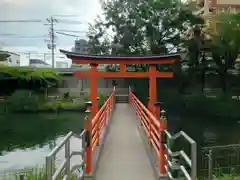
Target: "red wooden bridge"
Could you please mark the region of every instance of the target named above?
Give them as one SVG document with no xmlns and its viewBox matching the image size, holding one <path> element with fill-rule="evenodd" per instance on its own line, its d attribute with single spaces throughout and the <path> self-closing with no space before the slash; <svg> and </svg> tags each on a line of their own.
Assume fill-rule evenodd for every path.
<svg viewBox="0 0 240 180">
<path fill-rule="evenodd" d="M 189 180 L 196 180 L 197 174 L 196 160 L 197 156 L 196 151 L 196 143 L 187 134 L 182 131 L 172 136 L 167 130 L 167 120 L 163 109 L 160 114 L 160 108 L 159 103 L 156 103 L 157 98 L 156 87 L 156 78 L 170 78 L 174 74 L 170 72 L 158 72 L 156 69 L 156 64 L 172 64 L 177 59 L 177 55 L 171 56 L 139 57 L 115 57 L 85 56 L 64 51 L 65 54 L 76 62 L 84 64 L 90 64 L 91 68 L 89 72 L 75 73 L 79 77 L 86 77 L 90 78 L 91 94 L 90 92 L 91 101 L 86 102 L 89 107 L 86 112 L 90 114 L 85 117 L 86 127 L 78 138 L 82 139 L 82 143 L 78 152 L 71 152 L 70 143 L 70 139 L 74 133 L 70 132 L 64 139 L 46 158 L 46 162 L 47 180 L 66 179 L 70 179 L 77 168 L 79 172 L 74 174 L 80 179 L 111 180 L 143 180 L 166 179 L 178 179 L 182 177 Z M 102 107 L 98 110 L 97 95 L 97 78 L 108 77 L 140 78 L 147 77 L 150 79 L 149 88 L 149 102 L 147 108 L 135 95 L 129 86 L 128 93 L 119 95 L 115 87 Z M 191 152 L 189 156 L 182 150 L 176 152 L 172 152 L 171 147 L 172 142 L 182 136 L 190 144 Z M 126 64 L 150 64 L 150 71 L 144 73 L 126 72 Z M 120 72 L 97 72 L 96 67 L 100 64 L 120 64 Z M 58 168 L 55 168 L 55 158 L 56 154 L 63 145 L 65 148 L 65 159 Z M 78 165 L 71 166 L 70 160 L 76 155 L 83 156 Z"/>
</svg>

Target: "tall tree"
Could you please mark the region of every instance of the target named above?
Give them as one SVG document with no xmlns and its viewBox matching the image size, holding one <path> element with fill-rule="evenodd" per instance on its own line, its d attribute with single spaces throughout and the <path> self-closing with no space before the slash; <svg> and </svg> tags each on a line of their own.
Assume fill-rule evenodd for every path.
<svg viewBox="0 0 240 180">
<path fill-rule="evenodd" d="M 240 53 L 240 13 L 235 14 L 231 13 L 221 13 L 217 18 L 217 26 L 216 33 L 213 35 L 212 40 L 212 57 L 217 67 L 217 72 L 219 75 L 222 88 L 223 92 L 227 92 L 227 75 L 229 70 L 234 68 L 235 63 L 239 53 Z"/>
<path fill-rule="evenodd" d="M 194 25 L 203 23 L 202 19 L 196 16 L 178 0 L 116 0 L 112 1 L 108 1 L 103 6 L 104 16 L 104 20 L 99 18 L 94 24 L 90 26 L 89 37 L 89 41 L 92 47 L 92 51 L 96 54 L 107 53 L 118 55 L 127 55 L 136 54 L 140 55 L 165 54 L 172 52 L 171 49 L 177 49 L 183 42 L 182 35 L 186 32 L 188 28 L 194 26 Z M 101 48 L 96 48 L 96 46 L 106 47 L 107 43 L 109 50 L 103 52 Z M 107 39 L 109 33 L 111 31 L 112 37 Z M 112 44 L 118 44 L 117 48 L 113 48 Z"/>
</svg>

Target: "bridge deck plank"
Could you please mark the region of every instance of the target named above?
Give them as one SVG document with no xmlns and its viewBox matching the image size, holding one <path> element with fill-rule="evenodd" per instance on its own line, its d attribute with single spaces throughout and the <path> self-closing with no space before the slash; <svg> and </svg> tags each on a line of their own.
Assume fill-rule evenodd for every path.
<svg viewBox="0 0 240 180">
<path fill-rule="evenodd" d="M 143 142 L 141 140 L 140 135 L 137 128 L 135 115 L 128 104 L 125 103 L 117 104 L 110 124 L 109 131 L 106 137 L 104 148 L 99 159 L 99 163 L 98 168 L 96 172 L 95 180 L 155 180 L 154 172 L 150 163 L 150 161 L 145 150 Z"/>
</svg>

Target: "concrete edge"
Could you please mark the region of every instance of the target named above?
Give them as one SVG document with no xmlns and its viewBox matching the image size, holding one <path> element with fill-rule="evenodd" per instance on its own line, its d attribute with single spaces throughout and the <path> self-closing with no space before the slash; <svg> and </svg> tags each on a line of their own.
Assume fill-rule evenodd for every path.
<svg viewBox="0 0 240 180">
<path fill-rule="evenodd" d="M 157 161 L 156 163 L 157 156 L 155 152 L 153 151 L 153 147 L 149 145 L 148 140 L 144 131 L 144 130 L 138 122 L 137 126 L 141 139 L 144 145 L 146 151 L 151 163 L 151 165 L 154 171 L 155 176 L 157 180 L 166 180 L 168 179 L 167 175 L 164 175 L 160 174 L 159 170 L 159 166 Z M 139 119 L 136 120 L 139 121 Z"/>
<path fill-rule="evenodd" d="M 113 116 L 115 107 L 114 106 L 113 112 L 109 118 L 108 124 L 107 125 L 105 131 L 102 136 L 102 139 L 98 148 L 97 149 L 96 156 L 95 154 L 96 159 L 95 157 L 96 161 L 93 169 L 92 179 L 94 179 L 99 166 L 99 158 L 100 158 L 102 153 L 104 150 L 105 141 L 107 134 L 108 136 L 109 131 Z"/>
</svg>

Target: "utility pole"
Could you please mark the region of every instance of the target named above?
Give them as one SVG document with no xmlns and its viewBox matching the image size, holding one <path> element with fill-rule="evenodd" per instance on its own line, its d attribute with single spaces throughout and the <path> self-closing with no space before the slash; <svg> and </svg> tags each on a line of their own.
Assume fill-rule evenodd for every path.
<svg viewBox="0 0 240 180">
<path fill-rule="evenodd" d="M 54 41 L 54 23 L 52 15 L 51 18 L 51 29 L 50 27 L 51 33 L 50 31 L 51 35 L 50 33 L 51 37 L 50 40 L 51 38 L 51 43 L 52 57 L 52 67 L 53 69 L 55 65 L 54 56 L 54 52 L 55 48 Z"/>
<path fill-rule="evenodd" d="M 49 32 L 50 38 L 50 44 L 48 44 L 48 48 L 52 49 L 51 50 L 52 58 L 52 68 L 54 68 L 55 64 L 55 57 L 54 59 L 55 51 L 55 38 L 54 27 L 54 23 L 57 22 L 58 22 L 55 18 L 54 19 L 52 15 L 51 17 L 47 19 L 48 22 L 50 26 Z"/>
</svg>

